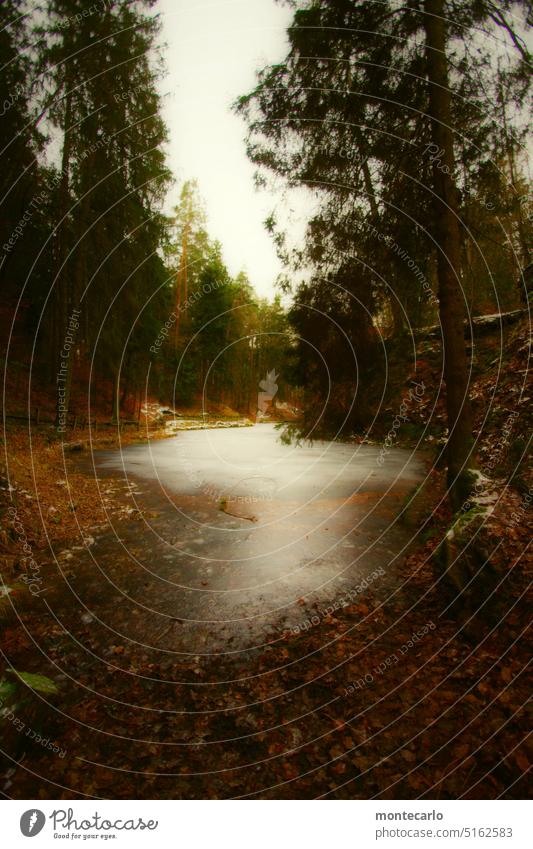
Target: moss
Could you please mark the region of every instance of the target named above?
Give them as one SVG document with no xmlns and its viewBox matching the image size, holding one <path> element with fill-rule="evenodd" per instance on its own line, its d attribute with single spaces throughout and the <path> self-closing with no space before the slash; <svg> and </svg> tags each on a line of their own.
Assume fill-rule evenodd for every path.
<svg viewBox="0 0 533 849">
<path fill-rule="evenodd" d="M 433 555 L 433 559 L 441 572 L 447 571 L 452 564 L 451 548 L 456 548 L 464 547 L 468 540 L 465 538 L 467 530 L 477 517 L 481 517 L 488 513 L 488 508 L 480 505 L 475 505 L 463 513 L 457 514 L 445 532 L 442 540 Z"/>
<path fill-rule="evenodd" d="M 455 521 L 451 524 L 450 529 L 459 538 L 461 538 L 466 529 L 476 517 L 488 513 L 488 508 L 478 505 L 474 505 L 469 510 L 464 512 L 458 516 Z"/>
<path fill-rule="evenodd" d="M 419 537 L 422 544 L 424 544 L 432 540 L 440 535 L 438 528 L 429 527 L 421 533 Z"/>
</svg>

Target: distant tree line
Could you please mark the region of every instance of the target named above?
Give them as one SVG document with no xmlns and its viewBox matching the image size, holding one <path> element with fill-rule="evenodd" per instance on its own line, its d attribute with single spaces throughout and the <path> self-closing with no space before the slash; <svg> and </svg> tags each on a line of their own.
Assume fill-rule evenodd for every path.
<svg viewBox="0 0 533 849">
<path fill-rule="evenodd" d="M 173 180 L 165 160 L 167 129 L 162 118 L 158 81 L 163 69 L 155 0 L 87 4 L 86 0 L 48 0 L 44 7 L 21 0 L 6 0 L 0 6 L 0 106 L 2 130 L 0 184 L 0 282 L 4 300 L 17 315 L 16 332 L 24 337 L 26 365 L 31 364 L 33 386 L 47 387 L 59 423 L 65 421 L 78 403 L 72 397 L 82 383 L 98 408 L 103 393 L 110 397 L 109 414 L 115 419 L 138 403 L 146 391 L 157 393 L 163 402 L 191 403 L 200 396 L 246 410 L 253 408 L 261 369 L 278 368 L 289 347 L 288 324 L 279 299 L 272 305 L 258 300 L 244 273 L 233 280 L 223 263 L 221 246 L 209 239 L 196 185 L 185 183 L 174 216 L 163 215 L 163 202 Z M 160 334 L 175 312 L 172 333 Z"/>
</svg>

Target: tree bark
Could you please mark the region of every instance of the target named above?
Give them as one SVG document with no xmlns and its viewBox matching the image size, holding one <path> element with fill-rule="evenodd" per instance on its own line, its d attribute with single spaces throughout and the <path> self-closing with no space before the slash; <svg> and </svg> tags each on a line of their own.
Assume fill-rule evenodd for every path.
<svg viewBox="0 0 533 849">
<path fill-rule="evenodd" d="M 461 283 L 461 244 L 458 211 L 458 194 L 455 178 L 451 100 L 448 77 L 448 62 L 446 52 L 445 0 L 426 0 L 424 19 L 426 46 L 426 65 L 429 88 L 429 114 L 431 119 L 432 141 L 436 148 L 433 159 L 434 231 L 438 247 L 439 310 L 443 339 L 443 354 L 449 436 L 447 446 L 448 484 L 452 505 L 457 508 L 466 497 L 468 486 L 467 470 L 470 462 L 472 449 L 472 421 L 468 390 L 468 368 L 463 325 L 465 311 Z"/>
<path fill-rule="evenodd" d="M 70 400 L 71 375 L 72 365 L 70 356 L 64 360 L 62 356 L 64 341 L 72 306 L 72 301 L 65 262 L 68 251 L 68 222 L 67 218 L 70 199 L 70 176 L 71 136 L 69 132 L 72 118 L 72 94 L 68 89 L 65 100 L 63 143 L 61 163 L 61 180 L 59 190 L 59 225 L 56 260 L 57 278 L 56 282 L 57 296 L 54 300 L 57 313 L 54 318 L 56 341 L 55 360 L 61 380 L 57 377 L 58 383 L 56 394 L 56 414 L 55 421 L 56 427 L 60 425 L 63 413 L 65 423 L 68 416 Z M 64 390 L 64 395 L 60 401 L 59 382 Z M 66 411 L 60 409 L 62 404 Z M 67 88 L 71 86 L 67 80 Z M 66 363 L 64 368 L 61 363 Z M 75 352 L 71 351 L 73 357 Z"/>
<path fill-rule="evenodd" d="M 113 387 L 112 410 L 112 422 L 118 424 L 120 421 L 120 371 L 117 366 L 113 379 Z"/>
<path fill-rule="evenodd" d="M 499 89 L 499 95 L 501 107 L 502 119 L 502 127 L 508 161 L 511 186 L 517 198 L 520 195 L 518 183 L 519 183 L 516 166 L 515 157 L 515 151 L 512 137 L 508 125 L 504 85 L 500 78 Z M 522 267 L 518 267 L 519 273 L 530 264 L 531 259 L 529 247 L 527 230 L 521 203 L 519 202 L 517 208 L 517 226 L 518 234 L 522 256 Z M 522 279 L 519 278 L 518 286 L 522 294 Z"/>
</svg>

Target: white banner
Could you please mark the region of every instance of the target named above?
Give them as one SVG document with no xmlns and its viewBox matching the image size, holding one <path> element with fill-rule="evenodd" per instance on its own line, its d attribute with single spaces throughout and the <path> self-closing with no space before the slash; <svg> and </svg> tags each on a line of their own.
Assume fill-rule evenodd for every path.
<svg viewBox="0 0 533 849">
<path fill-rule="evenodd" d="M 4 801 L 2 809 L 2 845 L 9 849 L 21 846 L 45 847 L 67 845 L 168 848 L 191 847 L 202 849 L 288 849 L 292 846 L 307 849 L 366 849 L 371 846 L 420 848 L 425 847 L 469 847 L 484 846 L 490 849 L 529 849 L 533 844 L 531 829 L 526 817 L 528 801 L 446 801 L 442 802 L 384 801 L 216 801 L 155 801 L 133 800 L 105 801 L 39 801 Z"/>
</svg>

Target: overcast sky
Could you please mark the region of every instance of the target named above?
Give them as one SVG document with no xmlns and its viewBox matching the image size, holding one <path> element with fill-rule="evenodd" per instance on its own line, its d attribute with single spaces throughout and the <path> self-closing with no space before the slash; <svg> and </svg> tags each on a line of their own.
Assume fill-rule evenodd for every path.
<svg viewBox="0 0 533 849">
<path fill-rule="evenodd" d="M 244 123 L 230 111 L 231 102 L 255 86 L 255 69 L 284 58 L 287 49 L 286 30 L 291 18 L 290 11 L 271 0 L 160 0 L 168 74 L 160 89 L 170 94 L 164 99 L 164 116 L 170 132 L 170 165 L 179 182 L 169 198 L 176 202 L 181 181 L 196 177 L 207 208 L 210 235 L 222 243 L 226 262 L 232 275 L 243 269 L 247 271 L 256 290 L 261 296 L 273 296 L 275 278 L 281 269 L 272 241 L 262 225 L 277 199 L 265 191 L 255 191 L 253 181 L 253 167 L 246 157 L 244 139 L 246 129 Z"/>
</svg>

